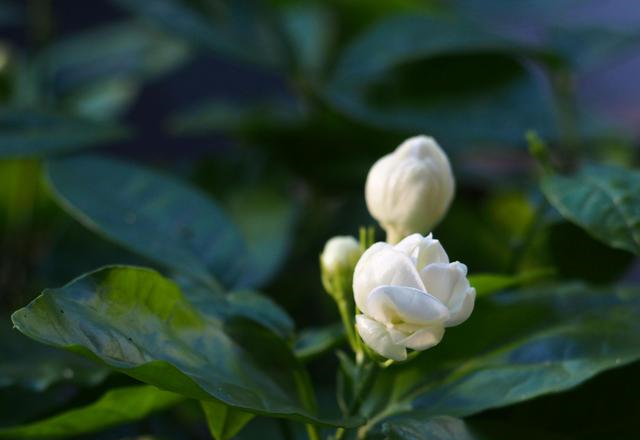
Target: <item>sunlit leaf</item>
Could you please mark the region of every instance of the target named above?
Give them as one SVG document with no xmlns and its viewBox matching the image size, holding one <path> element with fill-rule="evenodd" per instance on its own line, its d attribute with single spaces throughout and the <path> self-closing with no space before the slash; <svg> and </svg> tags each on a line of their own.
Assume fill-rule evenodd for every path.
<svg viewBox="0 0 640 440">
<path fill-rule="evenodd" d="M 88 274 L 59 289 L 47 290 L 28 306 L 15 312 L 12 319 L 18 330 L 37 340 L 47 344 L 76 351 L 146 383 L 192 398 L 223 403 L 243 411 L 336 425 L 352 425 L 359 420 L 334 421 L 317 417 L 308 389 L 308 378 L 285 341 L 267 329 L 245 318 L 216 314 L 213 307 L 203 311 L 189 303 L 175 284 L 152 270 L 128 267 L 111 267 Z"/>
<path fill-rule="evenodd" d="M 22 425 L 0 429 L 0 438 L 13 439 L 46 439 L 71 437 L 91 433 L 105 429 L 109 427 L 141 419 L 153 412 L 163 410 L 185 399 L 180 395 L 160 390 L 155 387 L 146 385 L 117 388 L 109 391 L 96 401 L 83 407 L 69 409 L 59 414 L 40 420 Z"/>
</svg>

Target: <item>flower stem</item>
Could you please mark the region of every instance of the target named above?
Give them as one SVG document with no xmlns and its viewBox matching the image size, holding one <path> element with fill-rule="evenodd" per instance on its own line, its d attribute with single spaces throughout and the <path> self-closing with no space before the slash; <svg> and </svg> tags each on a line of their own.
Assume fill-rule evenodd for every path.
<svg viewBox="0 0 640 440">
<path fill-rule="evenodd" d="M 350 345 L 354 352 L 358 352 L 358 342 L 357 337 L 355 333 L 355 329 L 353 319 L 353 313 L 343 295 L 339 298 L 336 299 L 336 301 L 341 319 L 346 333 L 347 339 Z"/>
</svg>

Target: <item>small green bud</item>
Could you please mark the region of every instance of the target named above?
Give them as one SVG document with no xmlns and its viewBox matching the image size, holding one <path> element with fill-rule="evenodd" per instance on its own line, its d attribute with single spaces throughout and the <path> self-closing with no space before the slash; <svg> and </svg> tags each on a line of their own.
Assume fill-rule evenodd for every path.
<svg viewBox="0 0 640 440">
<path fill-rule="evenodd" d="M 320 263 L 322 276 L 322 280 L 325 290 L 337 300 L 341 300 L 351 295 L 351 287 L 353 276 L 353 271 L 362 252 L 360 245 L 354 237 L 348 236 L 337 236 L 328 240 L 320 257 Z"/>
</svg>

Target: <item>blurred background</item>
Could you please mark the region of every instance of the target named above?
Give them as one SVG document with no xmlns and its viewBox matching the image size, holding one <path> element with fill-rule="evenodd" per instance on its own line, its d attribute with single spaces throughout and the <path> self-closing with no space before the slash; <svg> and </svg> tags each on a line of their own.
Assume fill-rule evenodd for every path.
<svg viewBox="0 0 640 440">
<path fill-rule="evenodd" d="M 157 170 L 191 183 L 209 195 L 243 231 L 263 239 L 261 255 L 267 267 L 254 284 L 290 312 L 299 329 L 338 321 L 332 300 L 322 291 L 317 258 L 326 240 L 334 235 L 357 234 L 359 226 L 372 224 L 363 199 L 364 182 L 370 165 L 408 137 L 420 133 L 434 136 L 451 158 L 458 184 L 455 204 L 435 232 L 453 258 L 466 262 L 472 272 L 512 273 L 555 266 L 557 276 L 599 284 L 638 280 L 638 267 L 631 254 L 609 248 L 560 218 L 544 201 L 537 187 L 537 164 L 528 152 L 526 133 L 533 131 L 548 145 L 558 166 L 569 171 L 585 160 L 637 165 L 640 117 L 640 4 L 632 0 L 535 0 L 504 3 L 496 0 L 386 1 L 117 0 L 84 2 L 68 0 L 0 0 L 0 309 L 7 348 L 0 348 L 0 426 L 14 424 L 50 413 L 61 404 L 76 405 L 95 396 L 94 383 L 102 390 L 123 379 L 93 371 L 83 379 L 64 377 L 63 363 L 50 351 L 31 347 L 32 343 L 10 331 L 9 313 L 33 299 L 42 288 L 62 285 L 82 273 L 113 262 L 156 266 L 81 225 L 55 195 L 42 168 L 45 161 L 76 154 L 101 154 Z M 515 419 L 540 426 L 543 419 L 560 438 L 575 431 L 596 432 L 577 415 L 558 420 L 544 413 L 545 399 L 560 399 L 564 406 L 618 382 L 617 375 L 635 375 L 634 366 L 611 372 L 567 395 L 546 397 L 490 415 L 498 420 Z M 206 438 L 206 429 L 186 407 L 161 417 L 103 434 L 108 439 L 162 430 L 164 438 L 181 438 L 185 422 L 192 438 Z M 312 366 L 315 375 L 331 388 L 334 359 L 319 359 Z M 15 371 L 25 371 L 23 380 L 13 380 Z M 15 412 L 17 395 L 26 402 Z M 604 411 L 596 401 L 590 411 Z M 89 187 L 105 177 L 96 174 Z M 638 403 L 623 410 L 632 414 Z"/>
</svg>

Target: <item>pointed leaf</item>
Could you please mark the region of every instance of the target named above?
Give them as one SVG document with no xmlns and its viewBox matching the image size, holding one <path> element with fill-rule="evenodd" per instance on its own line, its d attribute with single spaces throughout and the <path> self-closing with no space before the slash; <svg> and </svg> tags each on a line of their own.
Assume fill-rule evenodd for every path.
<svg viewBox="0 0 640 440">
<path fill-rule="evenodd" d="M 89 228 L 102 234 L 148 259 L 210 285 L 215 285 L 217 277 L 226 285 L 232 285 L 241 273 L 243 264 L 248 257 L 245 243 L 236 228 L 217 204 L 199 190 L 174 178 L 145 168 L 115 160 L 90 156 L 64 159 L 49 162 L 47 168 L 49 182 L 60 204 L 75 218 Z"/>
<path fill-rule="evenodd" d="M 568 177 L 557 175 L 548 175 L 542 182 L 542 189 L 550 203 L 567 219 L 583 228 L 596 238 L 615 248 L 627 250 L 640 255 L 640 172 L 610 165 L 588 165 L 574 176 Z"/>
<path fill-rule="evenodd" d="M 581 383 L 602 371 L 629 363 L 640 359 L 640 321 L 636 318 L 640 312 L 640 289 L 609 289 L 602 291 L 578 284 L 552 285 L 528 290 L 494 295 L 480 299 L 470 319 L 460 326 L 448 329 L 441 344 L 429 350 L 407 365 L 383 372 L 377 383 L 374 393 L 378 398 L 368 402 L 368 412 L 377 413 L 379 408 L 388 405 L 387 413 L 411 412 L 422 417 L 444 414 L 455 416 L 466 416 L 488 409 L 520 402 L 543 394 L 565 390 Z"/>
<path fill-rule="evenodd" d="M 26 307 L 14 313 L 12 319 L 19 330 L 31 337 L 47 344 L 76 351 L 146 383 L 199 400 L 218 401 L 244 411 L 334 425 L 356 425 L 360 420 L 336 422 L 318 417 L 309 398 L 306 374 L 285 342 L 267 329 L 245 318 L 217 315 L 212 307 L 203 312 L 189 303 L 174 283 L 151 270 L 131 267 L 109 267 L 86 275 L 59 289 L 47 290 Z"/>
<path fill-rule="evenodd" d="M 114 426 L 138 420 L 147 417 L 150 413 L 168 408 L 185 399 L 180 395 L 160 390 L 152 386 L 129 386 L 108 391 L 97 401 L 83 407 L 71 409 L 51 417 L 22 425 L 0 429 L 0 439 L 46 439 L 71 437 L 96 432 Z"/>
<path fill-rule="evenodd" d="M 202 401 L 201 405 L 205 414 L 210 431 L 215 440 L 226 440 L 230 439 L 238 433 L 254 416 L 253 414 L 241 411 L 218 402 L 208 401 Z"/>
</svg>

